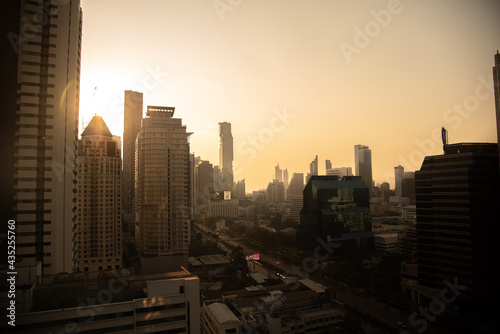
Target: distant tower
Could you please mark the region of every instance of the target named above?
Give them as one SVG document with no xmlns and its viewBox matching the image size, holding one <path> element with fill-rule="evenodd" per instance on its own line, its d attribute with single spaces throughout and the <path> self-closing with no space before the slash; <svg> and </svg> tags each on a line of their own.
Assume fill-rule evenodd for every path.
<svg viewBox="0 0 500 334">
<path fill-rule="evenodd" d="M 330 160 L 325 160 L 325 174 L 329 173 L 328 172 L 328 170 L 332 169 L 332 164 Z"/>
<path fill-rule="evenodd" d="M 190 133 L 186 132 L 186 127 L 179 118 L 173 118 L 175 107 L 148 106 L 146 116 L 143 120 L 140 133 L 137 141 L 137 187 L 139 227 L 139 248 L 143 273 L 173 270 L 177 269 L 179 265 L 187 265 L 187 259 L 189 240 L 191 192 L 190 174 L 189 170 L 192 158 L 190 154 L 189 139 Z"/>
<path fill-rule="evenodd" d="M 285 169 L 283 171 L 283 180 L 285 191 L 288 187 L 288 182 L 289 180 L 288 171 L 289 170 Z"/>
<path fill-rule="evenodd" d="M 78 211 L 77 216 L 76 242 L 77 256 L 77 271 L 99 271 L 105 269 L 117 269 L 121 267 L 122 254 L 121 249 L 121 223 L 122 219 L 121 212 L 121 143 L 117 141 L 118 137 L 112 135 L 101 116 L 94 116 L 83 133 L 78 143 L 77 200 Z"/>
<path fill-rule="evenodd" d="M 305 181 L 309 181 L 309 180 L 312 176 L 316 176 L 319 174 L 318 171 L 318 157 L 317 154 L 315 158 L 310 164 L 310 170 L 308 174 L 307 175 L 307 180 Z"/>
<path fill-rule="evenodd" d="M 220 147 L 219 152 L 219 165 L 221 170 L 222 184 L 224 190 L 232 190 L 234 178 L 233 175 L 233 139 L 231 131 L 231 123 L 223 122 L 219 124 Z"/>
<path fill-rule="evenodd" d="M 282 168 L 281 170 L 278 163 L 276 167 L 275 165 L 275 175 L 274 179 L 278 180 L 280 182 L 284 181 L 283 180 L 283 173 Z"/>
<path fill-rule="evenodd" d="M 356 176 L 361 176 L 362 180 L 366 183 L 369 189 L 370 197 L 373 189 L 372 170 L 372 162 L 371 151 L 368 146 L 362 145 L 354 145 L 355 153 L 355 172 Z"/>
<path fill-rule="evenodd" d="M 401 182 L 404 172 L 404 167 L 400 165 L 394 167 L 395 177 L 395 195 L 397 196 L 401 196 Z"/>
</svg>

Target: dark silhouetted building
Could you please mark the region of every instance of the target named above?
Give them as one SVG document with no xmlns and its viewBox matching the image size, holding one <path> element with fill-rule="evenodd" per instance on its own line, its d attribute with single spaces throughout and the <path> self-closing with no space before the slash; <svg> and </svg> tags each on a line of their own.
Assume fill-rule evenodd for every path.
<svg viewBox="0 0 500 334">
<path fill-rule="evenodd" d="M 490 315 L 496 317 L 498 300 L 492 296 L 498 288 L 496 275 L 493 268 L 498 264 L 499 208 L 499 195 L 498 148 L 497 144 L 483 143 L 460 143 L 444 145 L 444 155 L 426 156 L 420 170 L 415 173 L 416 196 L 417 233 L 418 286 L 428 288 L 427 292 L 421 290 L 420 299 L 423 304 L 430 301 L 448 286 L 447 281 L 452 284 L 456 281 L 467 288 L 459 291 L 460 295 L 448 308 L 455 308 L 464 316 L 470 316 L 472 320 L 479 322 Z"/>
<path fill-rule="evenodd" d="M 368 146 L 362 145 L 354 145 L 355 155 L 355 175 L 360 177 L 365 182 L 369 189 L 370 196 L 373 189 L 372 168 L 372 159 L 371 150 Z"/>
<path fill-rule="evenodd" d="M 303 191 L 303 207 L 300 214 L 300 225 L 297 236 L 299 248 L 303 250 L 313 250 L 318 244 L 317 238 L 337 243 L 342 244 L 342 250 L 373 250 L 373 235 L 371 231 L 371 213 L 369 207 L 369 189 L 360 177 L 345 177 L 341 180 L 336 176 L 312 176 Z"/>
<path fill-rule="evenodd" d="M 495 65 L 493 68 L 494 93 L 496 113 L 497 129 L 497 140 L 499 147 L 498 146 L 499 153 L 500 155 L 500 53 L 497 49 L 497 52 L 494 57 L 494 61 Z"/>
</svg>

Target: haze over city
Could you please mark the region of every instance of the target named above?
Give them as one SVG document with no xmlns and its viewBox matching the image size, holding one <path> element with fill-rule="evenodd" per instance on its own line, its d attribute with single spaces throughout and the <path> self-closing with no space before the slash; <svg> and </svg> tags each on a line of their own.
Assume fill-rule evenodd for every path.
<svg viewBox="0 0 500 334">
<path fill-rule="evenodd" d="M 273 167 L 278 163 L 290 172 L 306 172 L 315 155 L 319 156 L 319 173 L 324 173 L 324 160 L 329 159 L 335 167 L 354 166 L 353 145 L 368 145 L 372 151 L 374 181 L 394 183 L 393 167 L 400 164 L 407 170 L 418 170 L 424 156 L 443 153 L 440 137 L 435 135 L 443 127 L 448 128 L 450 142 L 497 142 L 492 87 L 491 58 L 500 44 L 499 1 L 381 1 L 359 2 L 337 1 L 235 1 L 233 5 L 212 1 L 187 2 L 183 1 L 95 1 L 83 0 L 81 4 L 84 15 L 80 101 L 80 127 L 96 113 L 102 116 L 113 134 L 123 136 L 123 90 L 144 92 L 144 110 L 147 105 L 173 106 L 191 133 L 191 152 L 218 165 L 218 122 L 231 122 L 234 139 L 235 181 L 245 178 L 247 191 L 263 189 L 273 176 Z"/>
</svg>

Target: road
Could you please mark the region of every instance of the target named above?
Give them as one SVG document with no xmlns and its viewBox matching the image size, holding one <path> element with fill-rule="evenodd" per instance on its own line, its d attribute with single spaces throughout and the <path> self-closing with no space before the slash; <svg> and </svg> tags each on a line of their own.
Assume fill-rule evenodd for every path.
<svg viewBox="0 0 500 334">
<path fill-rule="evenodd" d="M 250 267 L 250 269 L 261 273 L 267 276 L 274 277 L 279 277 L 277 273 L 300 278 L 309 277 L 320 284 L 335 292 L 335 298 L 344 304 L 349 313 L 351 312 L 362 320 L 366 331 L 374 333 L 393 333 L 417 333 L 422 332 L 422 326 L 418 327 L 409 325 L 409 315 L 388 305 L 373 301 L 366 297 L 327 282 L 315 276 L 313 272 L 309 274 L 302 270 L 298 271 L 296 270 L 302 266 L 284 263 L 272 256 L 248 247 L 241 243 L 239 239 L 234 239 L 222 233 L 219 236 L 219 244 L 226 242 L 233 246 L 241 246 L 244 250 L 245 254 L 254 254 L 259 253 L 262 266 L 256 265 Z M 442 332 L 432 327 L 432 324 L 428 323 L 424 334 L 438 334 Z M 206 227 L 201 225 L 204 232 L 209 235 L 210 231 Z M 397 323 L 403 324 L 403 327 Z M 419 315 L 418 319 L 422 319 Z"/>
</svg>

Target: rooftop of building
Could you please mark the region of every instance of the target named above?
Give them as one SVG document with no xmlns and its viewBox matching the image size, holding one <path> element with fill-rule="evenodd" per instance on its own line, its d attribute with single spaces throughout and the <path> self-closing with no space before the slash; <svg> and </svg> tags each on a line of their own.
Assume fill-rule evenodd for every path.
<svg viewBox="0 0 500 334">
<path fill-rule="evenodd" d="M 155 106 L 147 106 L 146 116 L 150 117 L 159 115 L 163 115 L 169 117 L 173 117 L 175 111 L 175 107 Z"/>
<path fill-rule="evenodd" d="M 444 145 L 444 154 L 446 155 L 450 154 L 471 153 L 489 153 L 498 154 L 498 143 L 481 143 L 475 142 L 477 143 L 462 143 L 448 144 Z"/>
<path fill-rule="evenodd" d="M 227 305 L 226 305 L 222 303 L 216 302 L 207 306 L 208 310 L 213 314 L 218 324 L 223 324 L 229 322 L 239 322 L 238 318 L 237 318 Z"/>
<path fill-rule="evenodd" d="M 101 116 L 95 115 L 94 116 L 90 122 L 80 136 L 99 135 L 111 137 L 113 136 L 110 131 L 106 124 Z"/>
</svg>

